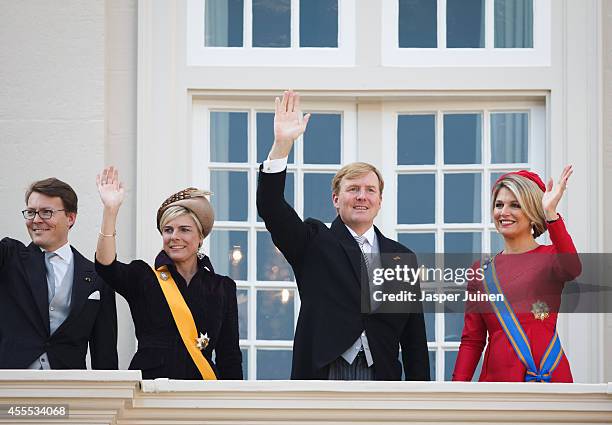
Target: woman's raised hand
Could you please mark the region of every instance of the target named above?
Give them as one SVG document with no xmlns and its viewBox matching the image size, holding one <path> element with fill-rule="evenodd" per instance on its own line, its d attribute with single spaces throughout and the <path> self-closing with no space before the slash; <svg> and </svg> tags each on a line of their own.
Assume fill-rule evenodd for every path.
<svg viewBox="0 0 612 425">
<path fill-rule="evenodd" d="M 118 210 L 123 202 L 125 190 L 121 181 L 120 183 L 118 170 L 112 166 L 103 169 L 101 173 L 96 176 L 96 183 L 101 200 L 105 208 L 108 208 L 112 210 Z"/>
<path fill-rule="evenodd" d="M 558 217 L 556 210 L 559 202 L 567 186 L 567 182 L 573 171 L 573 165 L 568 165 L 564 167 L 557 184 L 553 184 L 553 179 L 550 178 L 546 186 L 546 190 L 542 199 L 542 205 L 547 220 L 556 220 Z"/>
</svg>

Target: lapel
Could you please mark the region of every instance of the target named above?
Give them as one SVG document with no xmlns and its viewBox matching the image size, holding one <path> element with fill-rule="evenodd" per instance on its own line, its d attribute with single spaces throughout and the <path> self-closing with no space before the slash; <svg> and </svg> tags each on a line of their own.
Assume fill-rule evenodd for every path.
<svg viewBox="0 0 612 425">
<path fill-rule="evenodd" d="M 337 218 L 332 222 L 331 230 L 338 240 L 350 262 L 355 276 L 354 282 L 360 287 L 362 257 L 362 253 L 357 243 L 338 215 Z"/>
<path fill-rule="evenodd" d="M 87 260 L 75 249 L 71 246 L 73 254 L 74 269 L 72 291 L 70 305 L 70 313 L 58 330 L 78 315 L 91 292 L 94 287 L 96 276 L 93 264 Z"/>
<path fill-rule="evenodd" d="M 377 237 L 377 241 L 378 241 L 381 264 L 383 268 L 395 268 L 396 263 L 393 259 L 391 254 L 396 252 L 395 246 L 390 239 L 386 238 L 379 230 L 375 225 L 374 227 Z"/>
<path fill-rule="evenodd" d="M 39 313 L 35 316 L 41 320 L 36 320 L 28 315 L 31 319 L 36 321 L 37 326 L 42 326 L 43 334 L 49 335 L 50 331 L 49 326 L 48 303 L 48 291 L 46 275 L 46 269 L 44 261 L 44 255 L 41 249 L 32 242 L 28 246 L 21 250 L 20 255 L 22 264 L 26 274 L 28 285 L 32 293 L 32 298 Z"/>
</svg>

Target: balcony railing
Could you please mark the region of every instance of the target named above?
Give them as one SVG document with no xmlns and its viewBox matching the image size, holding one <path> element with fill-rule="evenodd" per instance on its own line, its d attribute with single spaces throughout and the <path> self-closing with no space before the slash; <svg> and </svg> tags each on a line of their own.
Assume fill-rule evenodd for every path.
<svg viewBox="0 0 612 425">
<path fill-rule="evenodd" d="M 556 424 L 612 423 L 612 384 L 459 383 L 421 382 L 340 382 L 318 381 L 218 381 L 214 382 L 178 381 L 164 379 L 141 381 L 140 371 L 52 371 L 0 370 L 0 423 L 157 424 L 278 424 L 425 423 L 471 424 L 475 423 Z M 55 406 L 68 405 L 68 415 L 59 419 L 47 410 L 39 409 L 37 414 L 20 406 Z M 7 413 L 11 406 L 20 408 L 11 416 Z M 17 411 L 26 415 L 14 416 Z"/>
</svg>

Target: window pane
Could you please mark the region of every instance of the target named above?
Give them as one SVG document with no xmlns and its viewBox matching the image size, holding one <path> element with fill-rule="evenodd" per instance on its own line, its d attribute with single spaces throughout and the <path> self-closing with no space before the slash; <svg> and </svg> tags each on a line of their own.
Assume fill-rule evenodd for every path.
<svg viewBox="0 0 612 425">
<path fill-rule="evenodd" d="M 401 233 L 397 236 L 400 243 L 406 246 L 416 253 L 435 253 L 435 233 Z"/>
<path fill-rule="evenodd" d="M 458 299 L 461 301 L 453 302 L 444 302 L 444 315 L 445 333 L 444 340 L 447 342 L 456 342 L 460 341 L 463 324 L 464 315 L 463 312 L 463 305 L 464 305 L 461 294 Z M 445 292 L 450 294 L 458 293 L 446 290 Z M 467 268 L 469 265 L 465 265 Z"/>
<path fill-rule="evenodd" d="M 490 188 L 489 193 L 493 194 L 492 193 L 494 186 L 498 178 L 502 176 L 504 174 L 506 174 L 506 171 L 502 171 L 500 172 L 491 172 L 490 179 Z M 491 196 L 487 201 L 487 208 L 491 208 L 492 202 Z M 490 222 L 493 223 L 493 218 L 492 213 L 491 211 L 490 218 Z"/>
<path fill-rule="evenodd" d="M 300 47 L 338 47 L 338 0 L 304 0 L 300 2 Z"/>
<path fill-rule="evenodd" d="M 524 163 L 528 162 L 528 113 L 495 113 L 491 114 L 491 163 Z"/>
<path fill-rule="evenodd" d="M 458 353 L 458 351 L 445 351 L 444 354 L 445 363 L 445 367 L 444 380 L 447 381 L 451 381 L 452 379 L 452 375 L 456 361 Z"/>
<path fill-rule="evenodd" d="M 238 310 L 239 330 L 239 339 L 248 339 L 248 289 L 238 289 L 236 294 Z"/>
<path fill-rule="evenodd" d="M 424 315 L 426 330 L 427 342 L 436 342 L 435 321 L 435 306 L 433 302 L 423 302 L 423 307 Z"/>
<path fill-rule="evenodd" d="M 304 218 L 311 217 L 315 218 L 327 223 L 331 222 L 336 218 L 337 214 L 332 202 L 331 195 L 331 184 L 334 174 L 318 173 L 305 173 L 304 178 Z"/>
<path fill-rule="evenodd" d="M 435 233 L 398 233 L 398 241 L 413 251 L 417 254 L 417 260 L 419 265 L 424 264 L 425 266 L 432 267 L 435 265 L 435 259 L 433 255 L 424 255 L 427 254 L 431 254 L 435 253 Z"/>
<path fill-rule="evenodd" d="M 397 216 L 398 224 L 414 224 L 435 223 L 435 175 L 431 174 L 403 174 L 398 176 L 398 183 Z"/>
<path fill-rule="evenodd" d="M 447 48 L 483 48 L 485 44 L 485 28 L 484 24 L 485 14 L 485 0 L 447 0 Z"/>
<path fill-rule="evenodd" d="M 248 185 L 248 176 L 247 172 L 237 171 L 211 171 L 211 189 L 213 194 L 210 198 L 215 214 L 215 221 L 246 221 L 248 212 L 248 195 L 247 191 Z"/>
<path fill-rule="evenodd" d="M 242 358 L 242 362 L 243 380 L 248 380 L 248 349 L 246 348 L 241 348 Z"/>
<path fill-rule="evenodd" d="M 243 47 L 243 0 L 205 0 L 205 46 L 212 47 Z"/>
<path fill-rule="evenodd" d="M 252 16 L 253 30 L 252 38 L 254 47 L 271 47 L 275 48 L 282 47 L 290 47 L 291 0 L 253 0 L 252 5 Z"/>
<path fill-rule="evenodd" d="M 505 246 L 503 237 L 496 231 L 492 231 L 491 233 L 490 231 L 491 248 L 490 253 L 492 254 L 496 254 L 504 250 Z"/>
<path fill-rule="evenodd" d="M 292 340 L 294 329 L 294 291 L 289 289 L 284 289 L 280 290 L 257 290 L 257 318 L 256 322 L 257 332 L 257 339 L 268 340 Z"/>
<path fill-rule="evenodd" d="M 494 29 L 495 39 L 494 44 L 495 48 L 533 48 L 533 0 L 495 0 L 494 11 Z"/>
<path fill-rule="evenodd" d="M 445 223 L 477 223 L 481 221 L 481 197 L 482 193 L 481 184 L 481 173 L 463 173 L 459 174 L 444 174 L 444 219 Z"/>
<path fill-rule="evenodd" d="M 292 350 L 269 350 L 259 349 L 257 352 L 257 380 L 286 380 L 290 379 L 291 374 L 292 354 Z"/>
<path fill-rule="evenodd" d="M 437 0 L 399 0 L 399 48 L 433 48 L 437 47 Z"/>
<path fill-rule="evenodd" d="M 294 279 L 292 270 L 285 258 L 278 248 L 273 244 L 270 233 L 266 232 L 257 232 L 257 280 L 264 281 L 291 281 Z"/>
<path fill-rule="evenodd" d="M 248 113 L 244 112 L 210 112 L 210 131 L 211 151 L 210 156 L 212 162 L 239 162 L 244 163 L 248 161 Z"/>
<path fill-rule="evenodd" d="M 435 163 L 435 115 L 398 115 L 397 145 L 397 161 L 398 165 L 422 165 Z"/>
<path fill-rule="evenodd" d="M 274 112 L 256 112 L 256 127 L 257 149 L 257 162 L 260 163 L 267 159 L 267 156 L 272 146 L 274 137 L 274 131 L 273 126 L 274 116 Z M 294 161 L 293 147 L 288 158 L 288 163 L 293 163 Z M 309 132 L 310 130 L 310 123 L 309 125 Z"/>
<path fill-rule="evenodd" d="M 218 274 L 227 275 L 236 280 L 247 280 L 248 260 L 248 231 L 242 231 L 214 230 L 211 235 L 210 250 L 210 257 L 215 270 Z"/>
<path fill-rule="evenodd" d="M 340 164 L 341 160 L 341 125 L 342 123 L 341 114 L 331 114 L 313 113 L 308 123 L 308 128 L 304 135 L 304 164 Z"/>
<path fill-rule="evenodd" d="M 481 164 L 482 134 L 481 125 L 481 114 L 444 114 L 444 160 L 445 164 Z"/>
<path fill-rule="evenodd" d="M 286 176 L 284 193 L 284 197 L 287 202 L 293 207 L 295 207 L 294 196 L 294 172 L 287 172 Z M 257 220 L 259 223 L 263 221 L 259 215 L 257 215 Z"/>
<path fill-rule="evenodd" d="M 482 236 L 480 232 L 446 232 L 444 235 L 445 253 L 478 253 L 482 252 L 481 245 Z M 472 264 L 464 264 L 463 267 L 468 267 Z"/>
<path fill-rule="evenodd" d="M 434 351 L 429 351 L 428 354 L 429 354 L 430 372 L 430 379 L 435 381 L 436 379 L 436 352 Z"/>
</svg>

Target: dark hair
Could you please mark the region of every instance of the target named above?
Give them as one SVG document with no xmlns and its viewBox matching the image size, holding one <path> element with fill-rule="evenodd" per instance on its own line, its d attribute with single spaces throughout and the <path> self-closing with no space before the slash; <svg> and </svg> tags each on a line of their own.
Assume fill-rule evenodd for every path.
<svg viewBox="0 0 612 425">
<path fill-rule="evenodd" d="M 72 213 L 77 213 L 78 198 L 75 192 L 70 185 L 56 178 L 53 177 L 33 182 L 29 187 L 25 195 L 25 202 L 27 203 L 30 196 L 34 191 L 50 197 L 58 197 L 62 200 L 63 206 L 67 213 L 74 212 Z"/>
</svg>

